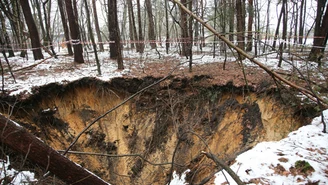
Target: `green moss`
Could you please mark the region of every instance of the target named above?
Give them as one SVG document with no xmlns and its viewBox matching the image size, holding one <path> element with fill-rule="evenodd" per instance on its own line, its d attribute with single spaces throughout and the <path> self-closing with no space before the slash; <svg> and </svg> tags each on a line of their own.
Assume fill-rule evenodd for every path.
<svg viewBox="0 0 328 185">
<path fill-rule="evenodd" d="M 304 173 L 310 173 L 315 171 L 313 167 L 306 161 L 302 160 L 299 160 L 295 162 L 295 168 L 301 172 Z"/>
</svg>

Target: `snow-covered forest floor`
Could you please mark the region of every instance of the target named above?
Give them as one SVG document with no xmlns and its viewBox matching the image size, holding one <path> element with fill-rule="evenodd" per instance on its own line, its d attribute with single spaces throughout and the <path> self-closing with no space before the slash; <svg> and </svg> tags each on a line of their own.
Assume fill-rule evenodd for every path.
<svg viewBox="0 0 328 185">
<path fill-rule="evenodd" d="M 60 83 L 67 83 L 85 77 L 94 77 L 106 81 L 112 78 L 117 77 L 145 75 L 153 74 L 147 70 L 156 70 L 156 74 L 162 76 L 169 71 L 175 69 L 174 75 L 188 75 L 188 60 L 176 54 L 165 54 L 164 48 L 158 48 L 159 53 L 154 50 L 147 50 L 142 55 L 129 50 L 124 50 L 124 63 L 125 69 L 121 71 L 117 70 L 117 64 L 115 60 L 110 60 L 108 52 L 99 53 L 102 75 L 98 74 L 96 65 L 93 54 L 85 55 L 86 62 L 83 64 L 74 64 L 72 57 L 64 56 L 65 51 L 59 52 L 58 59 L 50 58 L 43 61 L 34 61 L 30 52 L 28 59 L 17 57 L 9 58 L 9 62 L 11 66 L 15 79 L 12 77 L 7 69 L 4 58 L 0 57 L 2 65 L 5 66 L 4 82 L 2 89 L 10 95 L 28 96 L 32 91 L 33 87 L 41 86 L 47 84 L 55 82 Z M 321 121 L 321 117 L 317 117 L 312 122 L 289 134 L 288 138 L 275 142 L 266 142 L 260 143 L 250 150 L 238 156 L 232 168 L 243 181 L 253 184 L 311 184 L 328 184 L 328 134 L 322 132 L 323 125 Z M 216 65 L 222 64 L 225 58 L 221 56 L 214 57 L 210 54 L 211 48 L 205 48 L 206 54 L 198 52 L 193 57 L 193 66 L 196 72 L 199 66 L 211 64 Z M 5 160 L 1 162 L 1 178 L 18 173 L 23 175 L 15 176 L 16 180 L 13 184 L 21 184 L 26 181 L 33 181 L 34 175 L 28 172 L 13 172 L 7 169 L 9 163 Z M 291 73 L 293 67 L 284 62 L 281 68 L 277 67 L 278 60 L 276 54 L 272 54 L 258 59 L 258 60 L 273 70 Z M 306 63 L 294 60 L 293 64 L 299 68 L 313 72 L 317 69 L 317 65 L 313 63 Z M 233 181 L 226 173 L 218 172 L 215 179 L 215 184 L 225 184 L 226 177 L 232 185 Z M 184 175 L 180 177 L 175 174 L 171 184 L 185 184 Z M 314 75 L 318 81 L 325 81 L 326 77 L 324 72 L 319 72 Z M 245 70 L 250 70 L 258 67 L 246 60 L 242 63 L 249 68 Z M 303 161 L 307 162 L 314 169 L 306 170 L 304 166 L 299 167 L 299 164 Z M 226 58 L 227 65 L 236 63 L 236 59 L 233 56 Z M 328 110 L 323 113 L 325 122 L 328 123 Z M 148 67 L 155 63 L 161 67 L 153 68 Z M 327 64 L 324 64 L 322 69 L 327 69 Z M 232 70 L 242 70 L 239 68 L 235 68 Z M 264 74 L 266 72 L 262 71 L 260 73 Z"/>
</svg>

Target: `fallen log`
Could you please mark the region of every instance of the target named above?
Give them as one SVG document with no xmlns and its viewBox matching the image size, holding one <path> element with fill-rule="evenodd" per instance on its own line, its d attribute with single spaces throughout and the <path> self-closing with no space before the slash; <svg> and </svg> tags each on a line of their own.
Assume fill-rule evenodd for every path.
<svg viewBox="0 0 328 185">
<path fill-rule="evenodd" d="M 94 184 L 101 185 L 108 185 L 108 183 L 89 171 L 70 160 L 64 156 L 60 154 L 55 150 L 30 133 L 24 128 L 18 124 L 11 120 L 0 114 L 0 132 L 1 130 L 0 139 L 1 142 L 17 152 L 18 152 L 27 157 L 28 159 L 54 174 L 62 180 L 69 184 L 80 185 Z"/>
</svg>

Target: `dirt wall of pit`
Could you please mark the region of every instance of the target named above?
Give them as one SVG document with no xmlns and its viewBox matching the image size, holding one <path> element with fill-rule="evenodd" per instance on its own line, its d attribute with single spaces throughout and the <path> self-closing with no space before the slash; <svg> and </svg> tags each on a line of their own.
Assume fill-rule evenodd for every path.
<svg viewBox="0 0 328 185">
<path fill-rule="evenodd" d="M 192 170 L 187 175 L 188 182 L 198 183 L 213 173 L 216 165 L 199 153 L 203 151 L 212 152 L 229 164 L 238 154 L 247 150 L 259 142 L 266 141 L 280 140 L 290 132 L 307 123 L 312 113 L 308 110 L 300 110 L 296 99 L 273 88 L 236 87 L 232 84 L 218 85 L 210 83 L 210 78 L 206 76 L 189 78 L 171 78 L 147 90 L 101 119 L 84 134 L 80 138 L 72 150 L 81 152 L 105 154 L 109 156 L 101 156 L 74 154 L 69 154 L 68 157 L 112 184 L 166 184 L 170 178 L 173 170 L 181 173 L 188 169 Z M 107 82 L 102 81 L 92 78 L 86 78 L 67 84 L 51 84 L 34 89 L 33 95 L 26 99 L 17 101 L 11 118 L 22 125 L 38 137 L 57 150 L 64 150 L 85 127 L 98 117 L 117 105 L 137 91 L 159 79 L 147 77 L 142 79 L 131 79 L 117 78 Z M 12 97 L 2 101 L 12 101 Z M 5 105 L 2 112 L 7 112 Z"/>
</svg>

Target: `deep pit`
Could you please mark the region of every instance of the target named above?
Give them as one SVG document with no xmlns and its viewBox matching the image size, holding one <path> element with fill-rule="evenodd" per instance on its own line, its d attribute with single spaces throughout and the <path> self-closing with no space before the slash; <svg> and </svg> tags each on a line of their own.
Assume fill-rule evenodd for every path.
<svg viewBox="0 0 328 185">
<path fill-rule="evenodd" d="M 242 152 L 246 151 L 259 142 L 266 141 L 280 140 L 290 132 L 307 123 L 315 113 L 310 109 L 299 109 L 300 102 L 291 94 L 275 88 L 267 81 L 259 84 L 255 87 L 235 86 L 231 83 L 222 85 L 212 84 L 210 76 L 195 76 L 190 78 L 172 77 L 140 94 L 100 120 L 80 138 L 72 150 L 78 151 L 107 154 L 111 156 L 101 156 L 74 154 L 67 154 L 70 159 L 91 171 L 112 184 L 166 184 L 171 176 L 171 167 L 180 174 L 188 169 L 192 170 L 186 175 L 189 183 L 198 183 L 213 173 L 216 167 L 214 162 L 201 155 L 201 151 L 210 151 L 228 163 L 232 163 L 235 157 Z M 145 77 L 141 79 L 135 78 L 116 78 L 106 82 L 91 78 L 86 78 L 66 84 L 50 84 L 33 89 L 33 95 L 25 99 L 20 99 L 16 97 L 2 97 L 2 113 L 8 113 L 8 104 L 16 102 L 11 118 L 25 127 L 32 133 L 57 150 L 65 150 L 76 136 L 89 123 L 139 90 L 159 80 L 158 78 Z M 122 154 L 137 154 L 128 156 Z M 45 111 L 48 107 L 52 111 Z"/>
</svg>

